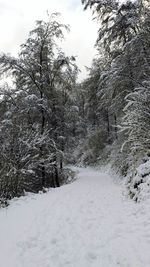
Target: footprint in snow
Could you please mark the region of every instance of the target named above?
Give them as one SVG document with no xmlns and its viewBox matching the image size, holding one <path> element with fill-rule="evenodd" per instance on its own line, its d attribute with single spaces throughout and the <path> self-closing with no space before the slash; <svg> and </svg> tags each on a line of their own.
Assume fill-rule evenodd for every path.
<svg viewBox="0 0 150 267">
<path fill-rule="evenodd" d="M 88 252 L 86 256 L 86 258 L 92 260 L 96 260 L 97 259 L 97 255 L 96 254 L 92 252 Z"/>
<path fill-rule="evenodd" d="M 55 245 L 56 244 L 58 240 L 55 238 L 54 237 L 51 241 L 51 244 Z"/>
</svg>

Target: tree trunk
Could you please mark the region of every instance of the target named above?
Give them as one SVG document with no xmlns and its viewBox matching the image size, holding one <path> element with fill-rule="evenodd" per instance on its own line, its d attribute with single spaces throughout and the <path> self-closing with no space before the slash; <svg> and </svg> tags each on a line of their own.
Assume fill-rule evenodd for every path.
<svg viewBox="0 0 150 267">
<path fill-rule="evenodd" d="M 43 135 L 45 126 L 45 117 L 43 107 L 41 107 L 41 136 Z M 46 179 L 45 168 L 44 163 L 43 161 L 41 169 L 42 177 L 42 187 L 45 187 L 46 185 Z M 42 82 L 43 76 L 43 72 L 42 68 L 43 62 L 43 57 L 42 55 L 43 51 L 43 47 L 41 47 L 40 58 L 40 79 Z M 42 101 L 43 99 L 43 85 L 41 81 L 40 91 L 40 95 Z M 40 150 L 41 158 L 43 157 L 43 147 L 41 144 Z"/>
<path fill-rule="evenodd" d="M 55 179 L 56 187 L 60 187 L 60 184 L 58 172 L 57 165 L 55 167 Z"/>
<path fill-rule="evenodd" d="M 106 112 L 107 128 L 107 133 L 109 139 L 110 136 L 110 128 L 109 115 L 108 108 Z"/>
<path fill-rule="evenodd" d="M 117 126 L 117 118 L 115 113 L 114 117 L 115 125 L 115 138 L 118 139 Z"/>
<path fill-rule="evenodd" d="M 41 167 L 42 175 L 42 187 L 45 187 L 46 186 L 46 182 L 45 171 L 44 163 L 42 165 L 44 166 Z"/>
</svg>

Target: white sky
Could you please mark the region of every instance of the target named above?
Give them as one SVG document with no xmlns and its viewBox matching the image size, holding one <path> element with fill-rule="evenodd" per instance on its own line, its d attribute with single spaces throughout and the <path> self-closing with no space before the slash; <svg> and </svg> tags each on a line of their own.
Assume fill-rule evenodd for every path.
<svg viewBox="0 0 150 267">
<path fill-rule="evenodd" d="M 80 79 L 84 78 L 86 74 L 85 66 L 90 66 L 91 62 L 93 58 L 96 53 L 94 46 L 97 36 L 97 29 L 98 27 L 96 23 L 92 21 L 92 16 L 90 11 L 83 11 L 83 7 L 81 4 L 81 0 L 0 0 L 0 34 L 1 38 L 0 45 L 0 52 L 9 52 L 13 55 L 17 55 L 19 48 L 20 44 L 24 43 L 28 35 L 29 31 L 33 29 L 35 20 L 42 19 L 46 19 L 47 9 L 49 13 L 56 12 L 60 12 L 62 15 L 62 22 L 70 25 L 71 29 L 70 33 L 66 35 L 66 39 L 62 46 L 67 55 L 71 55 L 78 56 L 77 63 L 82 72 L 80 75 Z"/>
</svg>

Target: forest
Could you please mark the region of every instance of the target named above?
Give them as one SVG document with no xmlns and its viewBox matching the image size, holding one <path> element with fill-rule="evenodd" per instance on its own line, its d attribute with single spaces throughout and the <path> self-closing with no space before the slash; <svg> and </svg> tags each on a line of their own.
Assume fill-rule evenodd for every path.
<svg viewBox="0 0 150 267">
<path fill-rule="evenodd" d="M 69 27 L 59 22 L 57 13 L 50 14 L 46 21 L 36 21 L 34 29 L 29 33 L 28 38 L 21 46 L 18 57 L 14 57 L 9 54 L 0 53 L 0 70 L 1 80 L 10 80 L 0 85 L 0 200 L 2 204 L 15 197 L 19 197 L 28 192 L 36 193 L 50 187 L 58 187 L 70 181 L 74 175 L 68 165 L 89 166 L 111 166 L 126 182 L 126 186 L 129 196 L 136 201 L 141 197 L 142 191 L 149 194 L 150 178 L 150 5 L 149 0 L 138 0 L 121 3 L 117 0 L 82 0 L 83 10 L 91 9 L 93 13 L 93 18 L 98 22 L 99 29 L 95 43 L 97 55 L 93 60 L 92 66 L 88 70 L 88 75 L 82 82 L 78 80 L 79 71 L 75 56 L 67 56 L 60 47 L 61 42 L 69 33 Z"/>
</svg>

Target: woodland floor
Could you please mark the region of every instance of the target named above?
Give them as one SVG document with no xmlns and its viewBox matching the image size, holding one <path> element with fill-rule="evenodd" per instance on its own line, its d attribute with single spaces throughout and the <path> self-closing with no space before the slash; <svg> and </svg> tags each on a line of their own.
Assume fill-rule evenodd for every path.
<svg viewBox="0 0 150 267">
<path fill-rule="evenodd" d="M 12 201 L 10 207 L 0 210 L 0 266 L 3 267 L 119 267 L 150 267 L 150 202 L 135 203 L 123 196 L 123 186 L 115 181 L 114 177 L 104 172 L 88 168 L 78 169 L 78 179 L 74 182 L 56 189 L 52 189 L 46 194 L 30 195 Z"/>
</svg>

